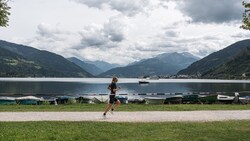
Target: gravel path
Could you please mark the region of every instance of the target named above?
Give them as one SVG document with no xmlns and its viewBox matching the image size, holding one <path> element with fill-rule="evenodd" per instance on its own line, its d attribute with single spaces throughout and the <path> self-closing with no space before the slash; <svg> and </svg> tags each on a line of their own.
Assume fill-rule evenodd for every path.
<svg viewBox="0 0 250 141">
<path fill-rule="evenodd" d="M 192 121 L 197 122 L 214 121 L 237 120 L 243 120 L 247 119 L 250 120 L 250 110 L 227 110 L 225 111 L 159 111 L 137 112 L 115 112 L 113 116 L 109 113 L 107 114 L 107 118 L 105 119 L 102 118 L 102 112 L 0 112 L 0 121 L 95 121 L 118 122 L 161 122 L 184 121 Z"/>
</svg>

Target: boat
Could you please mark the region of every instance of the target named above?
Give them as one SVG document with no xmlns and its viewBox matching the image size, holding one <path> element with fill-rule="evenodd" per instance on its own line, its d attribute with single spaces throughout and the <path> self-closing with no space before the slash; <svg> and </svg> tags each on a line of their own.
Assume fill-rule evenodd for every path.
<svg viewBox="0 0 250 141">
<path fill-rule="evenodd" d="M 219 95 L 215 94 L 210 94 L 206 95 L 199 95 L 199 99 L 198 97 L 199 102 L 203 103 L 208 104 L 216 103 L 217 101 L 217 96 Z"/>
<path fill-rule="evenodd" d="M 17 104 L 26 105 L 37 105 L 42 103 L 43 100 L 44 102 L 44 99 L 43 98 L 39 98 L 34 96 L 24 96 L 26 97 L 22 97 L 16 98 Z"/>
<path fill-rule="evenodd" d="M 45 100 L 51 105 L 58 105 L 57 102 L 58 101 L 57 98 L 52 98 Z"/>
<path fill-rule="evenodd" d="M 183 96 L 181 95 L 168 95 L 165 100 L 164 103 L 165 104 L 181 104 L 182 102 L 182 100 Z"/>
<path fill-rule="evenodd" d="M 186 95 L 184 95 L 183 94 L 182 103 L 188 104 L 189 103 L 193 103 L 191 104 L 196 103 L 200 103 L 199 100 L 199 94 L 190 94 Z"/>
<path fill-rule="evenodd" d="M 242 104 L 250 104 L 250 96 L 247 96 L 243 97 L 239 97 L 239 102 Z"/>
<path fill-rule="evenodd" d="M 229 104 L 234 102 L 235 96 L 222 95 L 218 95 L 217 98 L 219 102 Z"/>
<path fill-rule="evenodd" d="M 149 81 L 144 80 L 140 80 L 139 83 L 140 84 L 149 84 Z"/>
<path fill-rule="evenodd" d="M 117 95 L 116 98 L 123 104 L 127 104 L 128 102 L 128 97 L 127 96 Z"/>
<path fill-rule="evenodd" d="M 15 98 L 11 97 L 0 97 L 0 105 L 12 105 L 17 104 Z"/>
<path fill-rule="evenodd" d="M 108 103 L 109 99 L 108 95 L 106 96 L 100 95 L 102 96 L 94 96 L 91 100 L 95 103 L 99 104 L 100 103 Z"/>
<path fill-rule="evenodd" d="M 82 103 L 92 103 L 93 102 L 92 99 L 94 99 L 88 96 L 81 96 L 77 98 L 76 97 L 77 102 Z"/>
<path fill-rule="evenodd" d="M 76 103 L 76 98 L 75 97 L 67 96 L 57 96 L 56 100 L 57 104 L 71 104 Z"/>
<path fill-rule="evenodd" d="M 142 96 L 136 95 L 132 95 L 134 96 L 129 96 L 128 99 L 128 103 L 142 104 L 145 104 L 146 101 L 145 100 Z"/>
<path fill-rule="evenodd" d="M 164 102 L 166 98 L 167 97 L 145 97 L 146 104 L 164 104 Z"/>
</svg>

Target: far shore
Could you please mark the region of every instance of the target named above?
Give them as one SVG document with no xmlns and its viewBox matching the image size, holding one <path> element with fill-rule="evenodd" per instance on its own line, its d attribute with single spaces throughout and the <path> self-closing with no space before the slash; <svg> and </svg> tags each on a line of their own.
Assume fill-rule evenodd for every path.
<svg viewBox="0 0 250 141">
<path fill-rule="evenodd" d="M 12 81 L 17 82 L 73 82 L 92 83 L 110 83 L 110 78 L 57 78 L 41 77 L 43 78 L 29 77 L 22 78 L 16 77 L 9 77 L 5 78 L 0 78 L 0 82 L 9 82 L 7 81 L 14 82 Z M 250 80 L 237 80 L 219 79 L 146 79 L 151 83 L 164 83 L 168 82 L 181 83 L 221 83 L 250 83 Z M 140 78 L 119 78 L 119 83 L 138 83 L 139 80 L 143 80 Z"/>
</svg>

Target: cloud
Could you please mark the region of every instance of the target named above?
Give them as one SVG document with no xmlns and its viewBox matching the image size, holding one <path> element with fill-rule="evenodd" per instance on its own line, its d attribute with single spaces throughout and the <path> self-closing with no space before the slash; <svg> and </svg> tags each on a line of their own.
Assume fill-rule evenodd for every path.
<svg viewBox="0 0 250 141">
<path fill-rule="evenodd" d="M 96 25 L 92 24 L 92 25 L 85 26 L 83 30 L 80 33 L 81 37 L 82 37 L 81 41 L 81 45 L 85 47 L 96 46 L 94 47 L 99 46 L 107 44 L 108 40 L 109 41 L 106 37 L 106 36 L 103 31 L 103 27 Z"/>
<path fill-rule="evenodd" d="M 239 32 L 232 35 L 230 36 L 233 38 L 245 39 L 249 39 L 250 35 L 250 33 L 247 31 L 243 31 L 245 32 Z"/>
<path fill-rule="evenodd" d="M 64 35 L 70 34 L 70 32 L 62 29 L 57 26 L 56 27 L 52 27 L 51 25 L 44 23 L 42 23 L 38 25 L 37 28 L 37 34 L 41 36 L 41 37 L 48 38 L 55 40 L 63 40 L 65 39 Z"/>
<path fill-rule="evenodd" d="M 104 4 L 109 3 L 109 0 L 72 0 L 78 2 L 79 3 L 87 5 L 88 7 L 101 8 L 102 8 Z"/>
<path fill-rule="evenodd" d="M 74 46 L 77 44 L 79 44 L 80 37 L 79 35 L 74 33 L 75 32 L 68 31 L 63 28 L 60 27 L 60 25 L 53 26 L 49 24 L 43 23 L 37 25 L 37 29 L 36 34 L 34 37 L 30 38 L 17 38 L 16 37 L 15 42 L 27 45 L 38 49 L 45 50 L 56 53 L 62 55 L 66 56 L 70 56 L 72 52 L 72 46 Z"/>
<path fill-rule="evenodd" d="M 19 21 L 20 18 L 11 17 L 16 24 L 10 24 L 10 27 L 2 29 L 0 36 L 4 39 L 15 37 L 25 38 L 27 39 L 20 39 L 19 43 L 46 50 L 68 57 L 76 56 L 82 59 L 97 60 L 101 60 L 113 63 L 125 64 L 152 57 L 162 53 L 179 52 L 189 52 L 198 56 L 203 57 L 213 52 L 223 48 L 230 44 L 243 39 L 249 38 L 249 34 L 241 29 L 233 22 L 241 19 L 243 8 L 239 0 L 56 0 L 52 3 L 48 0 L 43 0 L 46 4 L 45 9 L 37 9 L 42 4 L 39 2 L 33 2 L 37 4 L 32 6 L 33 0 L 30 4 L 31 8 L 21 9 L 12 15 L 19 17 L 26 15 L 25 17 L 33 17 L 32 21 L 25 24 L 25 20 Z M 57 3 L 60 2 L 60 6 L 54 10 Z M 52 11 L 52 14 L 47 14 L 43 11 Z M 48 22 L 39 24 L 41 20 Z M 63 18 L 54 18 L 57 17 L 62 17 L 64 14 Z M 19 8 L 24 6 L 15 6 Z"/>
<path fill-rule="evenodd" d="M 180 31 L 174 30 L 169 30 L 165 32 L 165 35 L 169 37 L 174 37 L 172 38 L 180 36 Z"/>
<path fill-rule="evenodd" d="M 191 18 L 193 22 L 210 23 L 226 23 L 241 20 L 244 9 L 242 5 L 242 1 L 238 0 L 179 0 L 176 7 L 185 15 Z"/>
<path fill-rule="evenodd" d="M 224 48 L 228 45 L 229 45 L 237 41 L 239 39 L 236 39 L 227 34 L 221 33 L 215 33 L 202 35 L 194 36 L 185 36 L 181 35 L 177 37 L 179 38 L 174 38 L 167 36 L 163 33 L 164 34 L 158 35 L 158 42 L 155 42 L 155 46 L 160 50 L 158 51 L 167 52 L 189 52 L 201 58 L 206 56 L 214 52 Z"/>
<path fill-rule="evenodd" d="M 129 24 L 128 19 L 125 17 L 112 17 L 114 18 L 110 18 L 108 23 L 105 23 L 103 29 L 104 32 L 109 39 L 114 42 L 120 42 L 124 40 L 126 35 L 128 31 L 128 27 L 127 27 Z"/>
<path fill-rule="evenodd" d="M 119 46 L 111 48 L 93 48 L 89 47 L 80 49 L 78 49 L 78 51 L 73 54 L 73 56 L 77 56 L 80 58 L 94 61 L 96 60 L 100 60 L 105 61 L 111 63 L 119 64 L 123 65 L 127 65 L 128 63 L 132 63 L 132 62 L 147 58 L 151 58 L 153 56 L 159 54 L 157 49 L 156 49 L 153 47 L 148 46 L 148 44 L 143 42 L 133 42 L 135 43 L 125 44 L 120 44 Z"/>
<path fill-rule="evenodd" d="M 149 0 L 73 0 L 75 1 L 82 4 L 87 5 L 89 7 L 95 8 L 102 9 L 106 7 L 109 7 L 110 9 L 118 11 L 123 14 L 132 17 L 130 16 L 134 16 L 142 12 L 144 12 L 145 8 L 149 5 Z"/>
<path fill-rule="evenodd" d="M 85 26 L 81 32 L 80 33 L 81 37 L 82 37 L 81 41 L 81 45 L 78 46 L 84 48 L 89 47 L 114 47 L 117 43 L 121 42 L 126 39 L 126 37 L 128 30 L 128 21 L 126 18 L 126 17 L 121 16 L 117 16 L 109 19 L 110 20 L 103 25 L 98 25 L 94 24 Z"/>
</svg>

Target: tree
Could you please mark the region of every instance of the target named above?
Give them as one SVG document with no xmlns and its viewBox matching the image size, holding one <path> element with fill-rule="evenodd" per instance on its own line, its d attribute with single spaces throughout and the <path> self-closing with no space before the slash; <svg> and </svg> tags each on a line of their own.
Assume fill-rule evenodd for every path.
<svg viewBox="0 0 250 141">
<path fill-rule="evenodd" d="M 243 1 L 243 3 L 242 3 L 245 8 L 245 12 L 243 14 L 243 21 L 242 19 L 243 25 L 240 27 L 247 30 L 250 30 L 250 3 L 247 3 Z"/>
<path fill-rule="evenodd" d="M 9 0 L 0 0 L 0 26 L 4 27 L 8 26 L 8 22 L 9 20 L 8 16 L 10 15 L 10 11 L 9 13 L 10 7 L 7 5 L 8 1 Z"/>
</svg>

